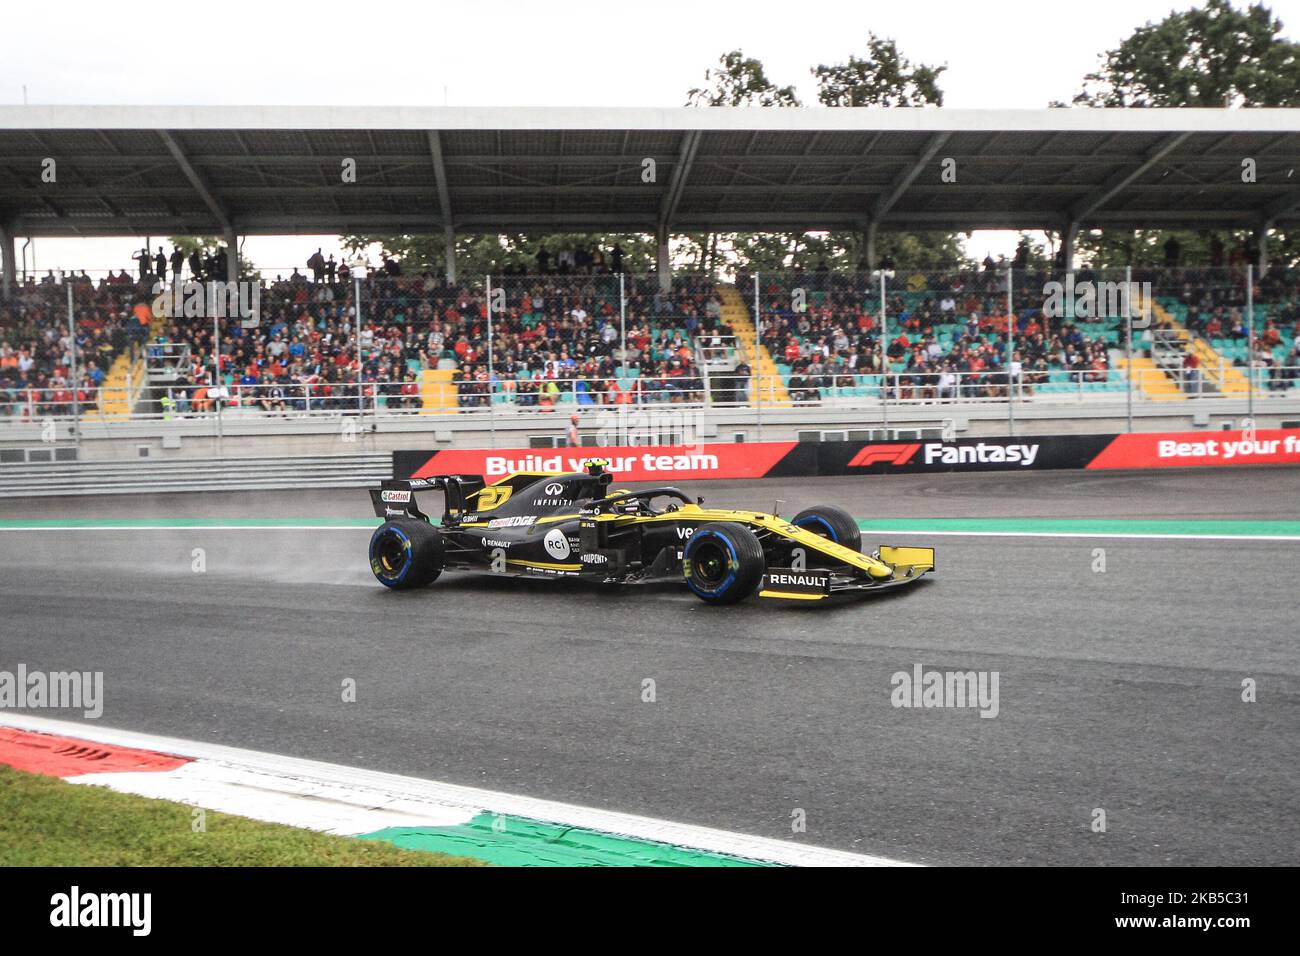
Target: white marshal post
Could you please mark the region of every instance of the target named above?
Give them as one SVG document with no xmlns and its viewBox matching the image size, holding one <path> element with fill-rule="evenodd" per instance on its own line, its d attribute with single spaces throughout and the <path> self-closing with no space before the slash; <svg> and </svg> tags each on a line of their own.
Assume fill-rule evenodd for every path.
<svg viewBox="0 0 1300 956">
<path fill-rule="evenodd" d="M 1255 352 L 1254 337 L 1254 302 L 1253 295 L 1254 263 L 1247 263 L 1246 301 L 1248 354 L 1247 359 L 1248 394 L 1248 407 L 1247 416 L 1252 421 L 1248 424 L 1253 427 L 1254 407 Z"/>
<path fill-rule="evenodd" d="M 353 260 L 351 264 L 354 287 L 354 309 L 357 365 L 357 386 L 358 390 L 357 405 L 359 419 L 364 416 L 364 400 L 362 334 L 361 295 L 361 280 L 368 270 L 368 261 L 363 255 L 358 255 Z"/>
<path fill-rule="evenodd" d="M 758 440 L 763 440 L 762 404 L 761 350 L 762 346 L 761 339 L 762 329 L 760 287 L 760 275 L 756 272 L 754 276 L 754 327 L 755 333 L 753 355 L 754 366 L 751 370 L 751 381 L 755 382 L 754 394 L 757 422 Z"/>
<path fill-rule="evenodd" d="M 1015 322 L 1013 307 L 1013 279 L 1012 266 L 1008 264 L 1006 276 L 1007 286 L 1007 339 L 1006 362 L 1008 390 L 1008 434 L 1013 437 L 1015 424 L 1014 417 L 1014 404 L 1016 391 L 1019 385 L 1019 381 L 1013 377 Z"/>
<path fill-rule="evenodd" d="M 889 426 L 888 413 L 888 386 L 889 364 L 887 330 L 886 297 L 886 283 L 885 272 L 882 268 L 879 272 L 880 310 L 879 331 L 881 355 L 881 379 L 882 425 L 885 432 L 884 439 L 888 440 L 889 436 L 888 431 Z"/>
<path fill-rule="evenodd" d="M 619 284 L 620 308 L 620 336 L 621 368 L 624 373 L 622 387 L 626 388 L 627 355 L 626 336 L 626 301 L 624 276 L 621 271 L 618 276 Z"/>
<path fill-rule="evenodd" d="M 210 394 L 214 401 L 216 414 L 217 448 L 217 457 L 223 457 L 223 410 L 220 359 L 220 323 L 219 314 L 221 310 L 216 307 L 216 296 L 211 294 L 208 298 L 212 307 L 213 315 L 213 370 Z"/>
<path fill-rule="evenodd" d="M 73 430 L 74 441 L 78 451 L 78 460 L 81 441 L 80 430 L 79 371 L 79 361 L 77 345 L 72 284 L 67 277 L 64 278 L 67 294 L 68 322 L 70 357 L 70 368 L 74 417 Z"/>
<path fill-rule="evenodd" d="M 490 433 L 490 446 L 495 449 L 495 417 L 493 387 L 494 350 L 493 337 L 493 297 L 491 277 L 489 273 L 486 277 L 487 360 L 487 391 Z M 576 407 L 576 393 L 575 395 L 575 409 Z"/>
<path fill-rule="evenodd" d="M 1124 297 L 1126 328 L 1125 339 L 1126 399 L 1127 430 L 1130 434 L 1133 430 L 1133 380 L 1132 357 L 1132 335 L 1133 331 L 1132 312 L 1132 268 L 1130 264 L 1125 271 L 1125 293 Z M 1148 306 L 1144 303 L 1144 310 Z"/>
</svg>

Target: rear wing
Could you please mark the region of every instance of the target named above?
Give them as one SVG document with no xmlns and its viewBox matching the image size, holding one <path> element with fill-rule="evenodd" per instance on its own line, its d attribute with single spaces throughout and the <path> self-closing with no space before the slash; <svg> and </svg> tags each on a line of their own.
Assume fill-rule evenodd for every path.
<svg viewBox="0 0 1300 956">
<path fill-rule="evenodd" d="M 369 490 L 376 517 L 388 519 L 407 515 L 429 521 L 429 516 L 420 510 L 416 498 L 416 492 L 424 490 L 441 490 L 444 495 L 444 521 L 450 518 L 458 518 L 467 508 L 467 501 L 487 484 L 481 475 L 446 475 L 427 478 L 391 479 L 382 481 L 379 488 Z"/>
</svg>

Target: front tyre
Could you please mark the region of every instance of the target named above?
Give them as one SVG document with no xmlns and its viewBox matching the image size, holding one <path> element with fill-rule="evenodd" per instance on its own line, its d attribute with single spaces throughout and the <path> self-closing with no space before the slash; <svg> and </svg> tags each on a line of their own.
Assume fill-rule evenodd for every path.
<svg viewBox="0 0 1300 956">
<path fill-rule="evenodd" d="M 791 520 L 791 524 L 818 535 L 857 552 L 861 552 L 861 531 L 856 521 L 843 509 L 827 505 L 818 505 L 800 512 Z"/>
<path fill-rule="evenodd" d="M 757 588 L 765 571 L 766 563 L 761 544 L 749 528 L 733 522 L 716 522 L 700 526 L 688 539 L 683 550 L 683 571 L 688 585 L 695 594 L 707 603 L 723 605 L 733 604 L 751 595 Z"/>
<path fill-rule="evenodd" d="M 410 517 L 403 517 L 387 521 L 374 532 L 370 541 L 369 552 L 371 570 L 380 583 L 391 589 L 411 589 L 427 586 L 440 575 L 443 565 L 444 543 L 440 533 L 423 520 Z"/>
</svg>

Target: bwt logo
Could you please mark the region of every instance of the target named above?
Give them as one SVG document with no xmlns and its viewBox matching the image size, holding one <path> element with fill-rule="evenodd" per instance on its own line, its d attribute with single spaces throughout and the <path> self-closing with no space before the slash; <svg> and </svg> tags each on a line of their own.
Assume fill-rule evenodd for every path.
<svg viewBox="0 0 1300 956">
<path fill-rule="evenodd" d="M 1153 301 L 1150 282 L 1133 283 L 1121 282 L 1095 282 L 1091 280 L 1076 280 L 1071 272 L 1064 283 L 1053 280 L 1043 285 L 1043 314 L 1050 318 L 1098 319 L 1112 317 L 1126 318 L 1131 316 L 1133 329 L 1145 329 L 1151 325 L 1151 308 Z"/>
<path fill-rule="evenodd" d="M 866 467 L 873 464 L 884 463 L 899 466 L 908 464 L 916 453 L 921 447 L 921 443 L 901 444 L 874 444 L 865 446 L 848 462 L 848 467 Z"/>
<path fill-rule="evenodd" d="M 222 319 L 227 318 L 240 318 L 242 328 L 253 328 L 259 325 L 261 284 L 257 281 L 221 281 L 213 280 L 206 283 L 190 281 L 174 284 L 167 291 L 161 281 L 155 282 L 152 290 L 155 296 L 151 306 L 153 314 L 171 317 Z"/>
</svg>

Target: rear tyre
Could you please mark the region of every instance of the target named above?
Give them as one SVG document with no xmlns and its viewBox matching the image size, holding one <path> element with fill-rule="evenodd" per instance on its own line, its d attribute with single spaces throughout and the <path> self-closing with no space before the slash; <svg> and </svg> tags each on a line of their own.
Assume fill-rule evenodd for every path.
<svg viewBox="0 0 1300 956">
<path fill-rule="evenodd" d="M 757 588 L 766 568 L 765 555 L 757 538 L 749 528 L 733 522 L 716 522 L 700 526 L 687 541 L 683 550 L 683 569 L 687 584 L 694 593 L 707 603 L 722 605 L 733 604 L 751 595 Z"/>
<path fill-rule="evenodd" d="M 411 517 L 402 517 L 387 521 L 374 532 L 370 541 L 369 554 L 371 570 L 380 583 L 391 589 L 411 589 L 427 586 L 439 576 L 443 567 L 444 543 L 441 534 L 425 521 Z"/>
<path fill-rule="evenodd" d="M 800 512 L 790 522 L 795 525 L 857 552 L 861 552 L 861 531 L 856 521 L 843 509 L 827 505 L 818 505 Z"/>
</svg>

